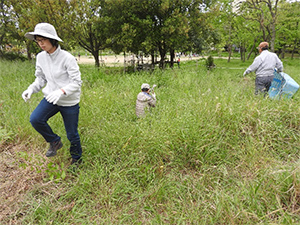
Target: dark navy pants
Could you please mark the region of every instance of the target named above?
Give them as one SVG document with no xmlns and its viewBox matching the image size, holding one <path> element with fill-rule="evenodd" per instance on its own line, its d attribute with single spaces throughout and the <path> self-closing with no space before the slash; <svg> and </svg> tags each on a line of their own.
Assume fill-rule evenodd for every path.
<svg viewBox="0 0 300 225">
<path fill-rule="evenodd" d="M 79 104 L 72 106 L 62 106 L 54 105 L 51 103 L 47 102 L 45 98 L 44 98 L 32 113 L 30 117 L 30 121 L 35 130 L 39 132 L 44 138 L 48 142 L 54 142 L 60 140 L 60 136 L 54 133 L 50 127 L 47 122 L 50 118 L 59 112 L 62 116 L 68 140 L 69 140 L 71 144 L 70 149 L 70 153 L 73 159 L 78 159 L 82 156 L 82 151 L 80 139 L 78 132 Z"/>
</svg>

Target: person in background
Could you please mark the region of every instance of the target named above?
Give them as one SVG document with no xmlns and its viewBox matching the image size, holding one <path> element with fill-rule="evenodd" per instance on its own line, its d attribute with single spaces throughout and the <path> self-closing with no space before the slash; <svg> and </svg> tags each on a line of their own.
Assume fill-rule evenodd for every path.
<svg viewBox="0 0 300 225">
<path fill-rule="evenodd" d="M 274 77 L 274 69 L 278 71 L 279 72 L 283 71 L 283 66 L 282 62 L 275 53 L 268 51 L 269 47 L 269 46 L 268 42 L 261 42 L 258 47 L 258 48 L 260 55 L 255 58 L 253 62 L 245 71 L 243 75 L 244 76 L 252 72 L 256 72 L 255 87 L 255 94 L 258 95 L 259 93 L 263 93 L 265 97 L 268 92 Z"/>
<path fill-rule="evenodd" d="M 150 93 L 150 85 L 146 83 L 143 83 L 141 86 L 141 92 L 137 95 L 136 106 L 136 116 L 139 118 L 143 117 L 147 114 L 146 113 L 150 111 L 151 107 L 155 107 L 156 103 L 156 97 L 155 93 L 151 93 L 151 96 Z"/>
<path fill-rule="evenodd" d="M 82 83 L 80 70 L 75 57 L 67 51 L 61 49 L 59 42 L 63 42 L 58 36 L 54 27 L 48 23 L 40 23 L 35 26 L 34 32 L 25 33 L 25 37 L 36 42 L 43 51 L 38 54 L 36 60 L 35 81 L 22 93 L 22 97 L 26 103 L 33 93 L 37 93 L 43 88 L 44 97 L 32 113 L 30 117 L 30 121 L 32 125 L 44 138 L 49 144 L 49 148 L 46 153 L 46 157 L 52 157 L 56 155 L 58 150 L 63 147 L 62 141 L 60 136 L 53 132 L 52 128 L 48 125 L 47 121 L 59 112 L 62 116 L 67 137 L 70 142 L 70 153 L 72 158 L 71 165 L 77 166 L 82 160 L 82 150 L 80 138 L 78 131 L 79 107 L 81 88 Z"/>
</svg>

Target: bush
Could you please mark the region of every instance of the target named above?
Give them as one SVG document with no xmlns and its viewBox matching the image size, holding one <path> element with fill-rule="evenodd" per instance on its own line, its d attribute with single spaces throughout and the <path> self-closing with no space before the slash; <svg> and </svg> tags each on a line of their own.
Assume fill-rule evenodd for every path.
<svg viewBox="0 0 300 225">
<path fill-rule="evenodd" d="M 211 69 L 215 68 L 214 60 L 212 56 L 209 56 L 206 61 L 206 68 L 209 70 L 213 70 Z"/>
<path fill-rule="evenodd" d="M 11 61 L 18 60 L 24 61 L 28 59 L 24 56 L 24 55 L 16 53 L 10 52 L 4 52 L 0 54 L 0 59 L 9 60 Z"/>
</svg>

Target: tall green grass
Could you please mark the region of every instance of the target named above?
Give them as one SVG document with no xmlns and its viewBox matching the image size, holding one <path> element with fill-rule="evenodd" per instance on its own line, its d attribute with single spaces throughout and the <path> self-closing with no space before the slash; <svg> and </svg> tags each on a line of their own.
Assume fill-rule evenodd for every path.
<svg viewBox="0 0 300 225">
<path fill-rule="evenodd" d="M 152 74 L 144 72 L 131 74 L 122 74 L 122 68 L 104 68 L 96 69 L 92 66 L 81 65 L 83 83 L 81 101 L 79 129 L 82 141 L 84 162 L 77 176 L 69 175 L 64 179 L 59 180 L 51 193 L 42 184 L 30 190 L 24 202 L 15 214 L 6 217 L 5 223 L 18 217 L 18 224 L 272 224 L 295 224 L 300 222 L 299 149 L 299 92 L 290 100 L 277 101 L 254 96 L 254 74 L 250 74 L 246 80 L 242 78 L 243 70 L 252 63 L 233 60 L 229 63 L 225 60 L 215 58 L 216 69 L 207 72 L 204 60 L 183 62 L 180 69 L 155 70 Z M 42 157 L 46 146 L 43 140 L 31 126 L 28 120 L 31 112 L 42 98 L 42 93 L 34 94 L 29 103 L 24 103 L 21 94 L 34 79 L 34 64 L 27 62 L 8 62 L 0 61 L 0 105 L 0 135 L 2 146 L 8 143 L 26 143 L 27 148 L 40 149 L 35 153 Z M 135 102 L 141 83 L 157 84 L 156 92 L 158 101 L 157 106 L 146 118 L 138 120 L 135 115 Z M 300 83 L 299 60 L 284 60 L 285 71 Z M 49 121 L 54 130 L 61 135 L 66 146 L 68 145 L 61 118 L 57 115 Z M 55 164 L 66 164 L 61 170 L 66 171 L 69 156 L 68 148 L 64 147 L 55 158 L 49 160 Z M 50 174 L 44 168 L 45 177 Z"/>
</svg>

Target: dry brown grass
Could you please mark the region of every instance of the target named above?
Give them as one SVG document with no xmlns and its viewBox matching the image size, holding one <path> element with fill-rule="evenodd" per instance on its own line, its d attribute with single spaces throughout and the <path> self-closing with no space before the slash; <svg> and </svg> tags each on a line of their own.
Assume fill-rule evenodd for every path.
<svg viewBox="0 0 300 225">
<path fill-rule="evenodd" d="M 0 147 L 0 194 L 1 198 L 0 203 L 0 224 L 19 224 L 19 220 L 26 214 L 24 206 L 25 205 L 27 193 L 37 187 L 37 186 L 54 185 L 53 182 L 49 182 L 45 183 L 44 179 L 47 174 L 43 172 L 37 172 L 38 166 L 35 165 L 38 158 L 35 158 L 36 153 L 33 149 L 29 150 L 28 154 L 32 160 L 26 160 L 22 157 L 18 156 L 18 153 L 26 151 L 28 148 L 23 144 L 2 144 Z M 47 158 L 42 164 L 38 163 L 40 167 L 46 166 L 47 162 Z"/>
</svg>

